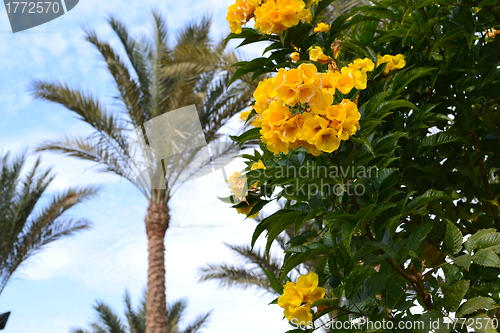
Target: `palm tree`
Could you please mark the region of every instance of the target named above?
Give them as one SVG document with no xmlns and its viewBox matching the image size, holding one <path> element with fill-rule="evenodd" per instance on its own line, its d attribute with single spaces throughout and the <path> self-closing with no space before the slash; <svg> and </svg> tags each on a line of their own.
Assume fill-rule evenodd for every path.
<svg viewBox="0 0 500 333">
<path fill-rule="evenodd" d="M 227 88 L 232 72 L 229 65 L 237 61 L 236 54 L 226 51 L 226 42 L 213 43 L 209 37 L 210 20 L 206 18 L 197 23 L 191 23 L 181 30 L 175 43 L 169 43 L 165 20 L 157 13 L 153 12 L 154 36 L 151 40 L 145 37 L 137 39 L 132 38 L 124 25 L 114 18 L 109 18 L 109 23 L 121 42 L 126 57 L 120 56 L 118 51 L 99 38 L 94 31 L 86 28 L 86 40 L 95 46 L 103 58 L 118 90 L 117 103 L 106 107 L 90 94 L 61 83 L 33 81 L 32 92 L 35 97 L 59 104 L 78 115 L 80 119 L 92 126 L 95 132 L 89 137 L 78 137 L 67 135 L 57 140 L 43 143 L 38 151 L 50 150 L 98 163 L 103 167 L 102 171 L 115 173 L 136 185 L 149 201 L 145 222 L 148 241 L 148 268 L 146 333 L 165 333 L 167 317 L 166 309 L 164 237 L 170 222 L 169 200 L 180 184 L 189 177 L 179 177 L 187 166 L 194 164 L 198 169 L 211 166 L 214 159 L 232 152 L 230 148 L 223 145 L 211 151 L 213 157 L 200 160 L 201 148 L 191 149 L 177 161 L 165 160 L 157 164 L 156 169 L 148 173 L 153 177 L 163 173 L 163 186 L 153 189 L 139 185 L 133 173 L 134 168 L 127 138 L 135 127 L 144 130 L 143 124 L 170 111 L 192 104 L 196 104 L 206 141 L 210 143 L 217 139 L 219 130 L 229 118 L 247 107 L 253 88 L 249 83 L 250 79 L 246 77 Z M 150 183 L 155 182 L 157 178 L 150 178 Z"/>
<path fill-rule="evenodd" d="M 321 13 L 321 17 L 323 17 L 322 21 L 331 23 L 332 19 L 349 12 L 356 7 L 366 5 L 370 5 L 370 0 L 337 0 L 330 5 Z"/>
<path fill-rule="evenodd" d="M 71 188 L 54 195 L 51 201 L 44 205 L 39 204 L 53 178 L 49 170 L 43 171 L 39 168 L 40 160 L 37 160 L 33 167 L 24 173 L 25 158 L 23 154 L 10 158 L 9 153 L 0 154 L 0 294 L 15 271 L 27 259 L 39 251 L 46 245 L 64 236 L 72 235 L 76 232 L 89 228 L 90 222 L 81 218 L 74 218 L 64 214 L 71 208 L 97 195 L 98 188 L 94 187 L 76 188 Z"/>
<path fill-rule="evenodd" d="M 125 302 L 125 313 L 126 323 L 107 305 L 103 302 L 98 301 L 94 307 L 98 315 L 97 320 L 91 324 L 91 330 L 86 330 L 78 328 L 72 329 L 70 333 L 145 333 L 146 313 L 146 301 L 144 298 L 137 310 L 133 309 L 129 295 L 126 291 L 124 300 Z M 184 313 L 188 303 L 184 300 L 178 300 L 167 306 L 167 312 L 168 314 L 166 330 L 167 333 L 198 333 L 206 325 L 210 312 L 200 316 L 192 323 L 181 329 L 179 324 L 183 321 Z"/>
<path fill-rule="evenodd" d="M 276 294 L 263 270 L 267 270 L 276 276 L 280 275 L 282 258 L 272 253 L 267 257 L 263 249 L 253 248 L 249 245 L 240 245 L 224 244 L 240 260 L 237 264 L 225 263 L 208 263 L 204 266 L 198 269 L 198 278 L 200 282 L 207 281 L 216 281 L 222 287 L 228 288 L 235 287 L 239 287 L 243 289 L 254 287 L 261 291 L 272 295 Z M 294 228 L 290 228 L 276 239 L 281 253 L 285 251 L 287 241 L 294 236 Z M 300 275 L 303 269 L 306 273 L 313 265 L 310 263 L 305 263 L 294 270 L 292 273 Z"/>
</svg>

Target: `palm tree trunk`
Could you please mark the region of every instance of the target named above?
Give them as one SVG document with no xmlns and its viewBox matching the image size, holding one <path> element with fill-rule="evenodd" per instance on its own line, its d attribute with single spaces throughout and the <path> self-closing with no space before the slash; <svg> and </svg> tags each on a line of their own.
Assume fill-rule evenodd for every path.
<svg viewBox="0 0 500 333">
<path fill-rule="evenodd" d="M 146 333 L 166 333 L 167 323 L 166 294 L 165 276 L 166 272 L 165 267 L 165 246 L 164 244 L 165 234 L 169 224 L 170 216 L 168 206 L 163 202 L 159 202 L 150 201 L 147 214 L 145 218 L 146 229 L 148 241 L 148 277 L 147 288 L 146 311 Z"/>
</svg>

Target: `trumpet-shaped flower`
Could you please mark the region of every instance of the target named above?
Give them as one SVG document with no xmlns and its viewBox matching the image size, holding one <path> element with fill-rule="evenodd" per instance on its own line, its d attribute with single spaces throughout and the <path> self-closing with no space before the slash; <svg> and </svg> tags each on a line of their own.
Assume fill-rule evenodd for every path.
<svg viewBox="0 0 500 333">
<path fill-rule="evenodd" d="M 309 57 L 311 61 L 316 62 L 318 61 L 324 64 L 328 63 L 331 59 L 332 58 L 326 55 L 325 55 L 321 47 L 319 46 L 314 46 L 316 47 L 311 47 L 309 50 Z"/>
</svg>

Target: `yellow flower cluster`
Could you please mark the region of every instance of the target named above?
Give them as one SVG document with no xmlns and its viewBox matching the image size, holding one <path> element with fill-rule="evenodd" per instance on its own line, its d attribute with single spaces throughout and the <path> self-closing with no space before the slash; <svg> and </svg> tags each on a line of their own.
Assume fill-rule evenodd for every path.
<svg viewBox="0 0 500 333">
<path fill-rule="evenodd" d="M 326 290 L 322 287 L 318 287 L 318 274 L 311 272 L 306 275 L 303 275 L 298 278 L 296 283 L 288 281 L 284 286 L 284 293 L 278 299 L 278 305 L 284 309 L 284 315 L 290 322 L 294 319 L 299 323 L 308 323 L 312 321 L 313 316 L 311 310 L 312 303 L 317 300 L 324 298 Z"/>
<path fill-rule="evenodd" d="M 279 34 L 291 27 L 297 25 L 300 21 L 309 23 L 312 18 L 311 11 L 306 6 L 305 2 L 301 0 L 236 0 L 237 2 L 229 7 L 226 19 L 229 23 L 232 32 L 238 34 L 242 32 L 242 25 L 246 24 L 253 16 L 255 19 L 255 28 L 266 34 Z"/>
<path fill-rule="evenodd" d="M 350 136 L 355 134 L 359 126 L 360 114 L 355 103 L 345 98 L 340 104 L 332 105 L 334 101 L 334 95 L 337 90 L 346 95 L 353 89 L 365 89 L 367 82 L 367 71 L 373 70 L 374 64 L 369 58 L 357 60 L 338 71 L 318 72 L 316 66 L 310 63 L 304 63 L 297 67 L 289 70 L 281 68 L 274 77 L 261 81 L 253 95 L 256 102 L 253 107 L 257 114 L 252 123 L 254 127 L 260 127 L 261 139 L 274 154 L 283 153 L 288 154 L 289 150 L 301 147 L 307 148 L 309 153 L 317 156 L 324 152 L 331 152 L 338 149 L 341 140 L 348 140 Z"/>
<path fill-rule="evenodd" d="M 242 25 L 248 22 L 253 16 L 256 9 L 260 4 L 261 0 L 236 0 L 236 2 L 228 8 L 228 11 L 226 19 L 230 26 L 231 31 L 238 34 L 242 32 Z"/>
<path fill-rule="evenodd" d="M 382 65 L 380 64 L 386 63 L 386 66 L 384 70 L 384 72 L 386 75 L 389 71 L 403 68 L 406 65 L 405 56 L 401 54 L 397 54 L 396 56 L 392 56 L 392 55 L 387 54 L 383 56 L 378 55 L 377 58 L 377 66 Z"/>
</svg>

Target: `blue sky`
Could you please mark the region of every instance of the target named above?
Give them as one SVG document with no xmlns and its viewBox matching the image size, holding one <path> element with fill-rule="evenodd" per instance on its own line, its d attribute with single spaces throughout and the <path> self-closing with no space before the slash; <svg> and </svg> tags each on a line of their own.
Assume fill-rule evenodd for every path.
<svg viewBox="0 0 500 333">
<path fill-rule="evenodd" d="M 125 289 L 129 289 L 133 301 L 137 303 L 146 284 L 146 240 L 143 223 L 147 202 L 133 186 L 113 175 L 96 173 L 93 164 L 54 154 L 43 154 L 42 159 L 44 167 L 53 166 L 57 176 L 51 187 L 52 192 L 72 186 L 91 184 L 105 184 L 100 197 L 72 211 L 71 215 L 84 217 L 93 221 L 93 228 L 78 235 L 55 242 L 20 268 L 0 296 L 0 312 L 12 311 L 5 333 L 63 333 L 76 326 L 85 327 L 95 316 L 92 306 L 97 299 L 103 300 L 119 312 L 123 311 L 123 297 Z M 106 22 L 106 17 L 111 14 L 123 21 L 133 33 L 148 33 L 151 21 L 151 8 L 158 8 L 166 15 L 171 35 L 186 23 L 209 13 L 214 16 L 213 38 L 221 38 L 229 32 L 225 21 L 226 9 L 233 0 L 187 1 L 117 1 L 82 0 L 73 10 L 55 20 L 24 32 L 12 34 L 5 9 L 0 9 L 0 150 L 18 152 L 23 148 L 33 147 L 42 141 L 56 138 L 63 133 L 86 134 L 90 128 L 78 120 L 71 113 L 56 105 L 33 99 L 28 93 L 29 82 L 35 78 L 66 82 L 103 96 L 105 102 L 113 102 L 114 87 L 104 65 L 91 45 L 83 40 L 82 24 L 91 27 L 104 39 L 117 46 L 117 42 Z M 228 190 L 220 172 L 187 183 L 171 202 L 173 225 L 166 238 L 167 294 L 169 301 L 185 297 L 189 301 L 188 320 L 213 309 L 213 314 L 205 333 L 253 332 L 257 330 L 268 332 L 285 331 L 288 327 L 279 307 L 267 305 L 271 299 L 254 290 L 220 289 L 213 283 L 197 283 L 196 269 L 208 262 L 235 261 L 223 243 L 244 244 L 249 242 L 255 223 L 237 214 L 215 197 L 227 195 Z M 186 221 L 200 221 L 205 224 L 224 224 L 216 228 L 185 228 Z M 242 168 L 242 163 L 237 161 L 226 168 L 228 173 Z M 258 53 L 254 47 L 245 51 L 249 55 Z M 33 164 L 35 156 L 31 156 L 27 165 Z M 228 131 L 238 128 L 236 123 Z"/>
</svg>

